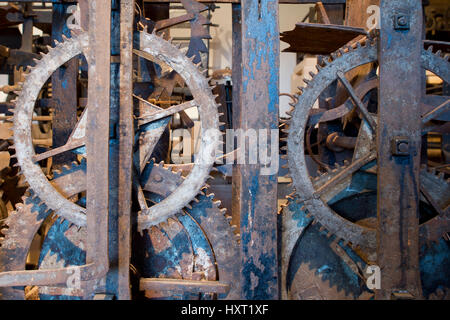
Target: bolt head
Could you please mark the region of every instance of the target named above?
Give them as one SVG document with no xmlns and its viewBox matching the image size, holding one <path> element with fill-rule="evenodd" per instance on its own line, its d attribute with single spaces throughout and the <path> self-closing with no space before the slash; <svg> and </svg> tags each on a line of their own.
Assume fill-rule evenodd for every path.
<svg viewBox="0 0 450 320">
<path fill-rule="evenodd" d="M 407 20 L 405 16 L 399 16 L 397 19 L 397 24 L 400 26 L 406 26 L 407 24 Z"/>
<path fill-rule="evenodd" d="M 410 28 L 409 25 L 410 24 L 409 20 L 409 16 L 406 14 L 398 14 L 394 16 L 394 29 L 397 30 L 407 30 Z"/>
<path fill-rule="evenodd" d="M 410 141 L 408 137 L 394 137 L 392 140 L 391 147 L 391 151 L 394 156 L 406 156 L 410 154 Z"/>
</svg>

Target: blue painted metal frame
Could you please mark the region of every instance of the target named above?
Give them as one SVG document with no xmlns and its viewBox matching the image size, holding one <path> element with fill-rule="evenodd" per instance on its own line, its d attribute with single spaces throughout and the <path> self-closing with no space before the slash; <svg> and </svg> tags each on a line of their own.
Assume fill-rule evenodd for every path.
<svg viewBox="0 0 450 320">
<path fill-rule="evenodd" d="M 242 0 L 241 5 L 242 82 L 240 84 L 240 122 L 239 127 L 245 130 L 250 129 L 278 129 L 279 55 L 278 0 Z M 260 175 L 261 166 L 257 165 L 238 165 L 239 179 L 236 185 L 238 188 L 241 241 L 241 264 L 242 299 L 279 299 L 277 260 L 277 174 L 268 176 Z"/>
</svg>

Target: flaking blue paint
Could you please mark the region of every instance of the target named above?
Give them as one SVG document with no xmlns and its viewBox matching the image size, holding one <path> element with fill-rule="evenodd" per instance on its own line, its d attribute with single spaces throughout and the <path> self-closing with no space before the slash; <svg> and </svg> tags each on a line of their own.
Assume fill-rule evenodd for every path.
<svg viewBox="0 0 450 320">
<path fill-rule="evenodd" d="M 258 5 L 258 1 L 251 1 L 245 2 L 244 6 L 248 6 L 244 10 L 245 13 L 242 20 L 245 34 L 246 41 L 244 41 L 243 51 L 248 53 L 249 64 L 243 63 L 243 84 L 242 82 L 243 93 L 247 92 L 249 80 L 255 80 L 254 68 L 261 71 L 262 63 L 266 64 L 274 70 L 270 70 L 270 79 L 268 85 L 269 100 L 268 109 L 269 112 L 276 113 L 279 99 L 278 94 L 278 83 L 279 79 L 278 68 L 279 50 L 269 44 L 275 43 L 278 47 L 279 35 L 278 24 L 276 11 L 269 8 L 278 7 L 278 1 L 270 0 L 261 0 L 261 21 L 259 18 Z"/>
</svg>

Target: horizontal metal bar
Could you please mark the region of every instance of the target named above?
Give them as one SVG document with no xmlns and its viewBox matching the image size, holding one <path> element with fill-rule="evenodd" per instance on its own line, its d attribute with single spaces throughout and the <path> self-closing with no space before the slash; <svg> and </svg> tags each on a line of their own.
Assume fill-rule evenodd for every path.
<svg viewBox="0 0 450 320">
<path fill-rule="evenodd" d="M 22 286 L 33 285 L 48 285 L 65 284 L 76 275 L 79 274 L 79 281 L 84 281 L 96 279 L 104 276 L 107 270 L 104 265 L 100 264 L 91 263 L 83 266 L 53 269 L 17 271 L 0 272 L 0 287 Z"/>
<path fill-rule="evenodd" d="M 62 295 L 66 296 L 83 297 L 84 295 L 84 290 L 77 288 L 58 287 L 44 286 L 34 287 L 39 289 L 39 294 L 43 294 L 47 295 L 58 296 Z"/>
<path fill-rule="evenodd" d="M 280 5 L 281 4 L 315 4 L 319 2 L 321 2 L 324 4 L 345 4 L 347 0 L 324 0 L 320 1 L 302 0 L 279 0 Z M 238 4 L 242 1 L 238 0 L 197 0 L 198 2 L 205 3 L 229 3 Z M 182 1 L 178 0 L 144 0 L 144 2 L 149 3 L 178 3 Z"/>
<path fill-rule="evenodd" d="M 140 290 L 170 291 L 198 293 L 221 293 L 226 294 L 229 290 L 229 285 L 222 283 L 218 281 L 199 281 L 191 280 L 173 279 L 151 278 L 140 278 Z"/>
</svg>

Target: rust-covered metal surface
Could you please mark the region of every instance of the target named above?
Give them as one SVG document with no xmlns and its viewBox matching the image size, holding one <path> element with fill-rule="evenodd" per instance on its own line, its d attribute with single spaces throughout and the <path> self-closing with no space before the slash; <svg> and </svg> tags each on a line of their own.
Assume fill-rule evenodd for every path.
<svg viewBox="0 0 450 320">
<path fill-rule="evenodd" d="M 131 216 L 133 160 L 133 147 L 134 137 L 132 83 L 133 61 L 132 51 L 133 45 L 133 28 L 135 0 L 121 0 L 120 5 L 120 69 L 119 140 L 118 201 L 118 279 L 117 298 L 123 300 L 131 300 L 129 268 L 131 255 Z"/>
<path fill-rule="evenodd" d="M 276 247 L 277 235 L 276 229 L 277 221 L 277 174 L 261 175 L 262 165 L 247 164 L 238 166 L 238 182 L 234 185 L 238 188 L 241 243 L 241 299 L 278 299 L 277 245 Z M 261 129 L 268 130 L 270 136 L 270 129 L 278 130 L 278 94 L 279 40 L 278 15 L 278 1 L 268 0 L 261 1 L 259 6 L 256 1 L 244 0 L 241 4 L 241 18 L 242 28 L 241 33 L 242 75 L 239 89 L 240 95 L 239 108 L 240 121 L 237 127 L 246 130 L 251 128 L 256 130 Z"/>
<path fill-rule="evenodd" d="M 382 0 L 380 5 L 381 17 L 381 25 L 379 47 L 380 79 L 377 140 L 378 206 L 377 245 L 377 262 L 381 269 L 381 289 L 376 291 L 376 297 L 380 299 L 391 299 L 403 293 L 412 298 L 421 298 L 422 294 L 419 270 L 419 200 L 420 188 L 419 181 L 421 138 L 421 121 L 420 102 L 423 94 L 420 70 L 416 68 L 421 58 L 422 45 L 422 9 L 420 0 L 392 1 Z M 401 82 L 401 86 L 392 85 Z"/>
</svg>

